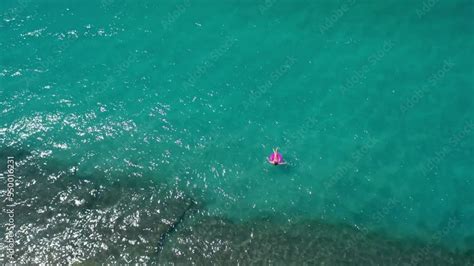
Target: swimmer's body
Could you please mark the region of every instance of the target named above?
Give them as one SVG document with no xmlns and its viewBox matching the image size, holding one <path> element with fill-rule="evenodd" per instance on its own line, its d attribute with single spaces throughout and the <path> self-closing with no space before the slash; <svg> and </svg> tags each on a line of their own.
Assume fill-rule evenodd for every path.
<svg viewBox="0 0 474 266">
<path fill-rule="evenodd" d="M 268 158 L 268 162 L 276 166 L 277 165 L 279 165 L 286 164 L 286 163 L 283 159 L 282 155 L 278 153 L 278 149 L 280 148 L 276 147 L 278 148 L 273 148 L 273 152 Z"/>
</svg>

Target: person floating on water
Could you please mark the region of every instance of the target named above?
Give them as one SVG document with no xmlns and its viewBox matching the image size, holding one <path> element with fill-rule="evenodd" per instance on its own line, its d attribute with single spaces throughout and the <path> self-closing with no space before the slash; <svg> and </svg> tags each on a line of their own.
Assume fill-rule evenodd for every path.
<svg viewBox="0 0 474 266">
<path fill-rule="evenodd" d="M 273 148 L 273 152 L 272 154 L 268 156 L 268 162 L 274 165 L 285 164 L 287 163 L 284 161 L 282 156 L 278 151 L 279 148 L 277 147 L 278 148 Z"/>
</svg>

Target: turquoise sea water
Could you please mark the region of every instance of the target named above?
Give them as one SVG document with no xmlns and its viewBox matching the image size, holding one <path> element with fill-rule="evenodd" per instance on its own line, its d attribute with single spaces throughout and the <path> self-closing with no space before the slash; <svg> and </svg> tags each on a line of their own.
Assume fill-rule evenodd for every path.
<svg viewBox="0 0 474 266">
<path fill-rule="evenodd" d="M 364 248 L 344 240 L 352 232 L 377 235 L 366 244 L 375 248 L 385 241 L 397 241 L 396 248 L 418 243 L 420 252 L 390 248 L 368 254 L 370 261 L 395 264 L 394 258 L 409 254 L 407 261 L 421 262 L 439 252 L 464 263 L 464 253 L 472 264 L 474 244 L 474 155 L 474 73 L 472 52 L 474 47 L 473 1 L 277 1 L 106 1 L 5 1 L 0 6 L 1 22 L 0 119 L 3 172 L 7 155 L 16 157 L 16 188 L 17 258 L 22 262 L 54 261 L 59 262 L 152 260 L 154 253 L 160 261 L 191 261 L 200 256 L 188 250 L 204 246 L 213 251 L 203 257 L 218 263 L 245 254 L 237 248 L 258 233 L 261 242 L 273 243 L 274 249 L 307 244 L 304 240 L 314 232 L 324 239 L 336 239 L 323 247 L 314 246 L 315 251 L 334 246 L 330 254 L 311 253 L 310 258 L 341 257 L 341 246 Z M 289 165 L 274 167 L 265 162 L 273 147 L 279 147 Z M 273 258 L 271 252 L 255 243 L 256 257 Z M 309 258 L 292 253 L 287 257 L 274 259 L 278 262 Z M 358 261 L 351 252 L 344 261 L 327 260 L 334 264 Z M 233 256 L 225 257 L 229 243 L 235 243 Z M 121 220 L 130 229 L 116 229 Z M 159 237 L 147 238 L 151 229 Z M 82 226 L 98 219 L 93 225 Z"/>
</svg>

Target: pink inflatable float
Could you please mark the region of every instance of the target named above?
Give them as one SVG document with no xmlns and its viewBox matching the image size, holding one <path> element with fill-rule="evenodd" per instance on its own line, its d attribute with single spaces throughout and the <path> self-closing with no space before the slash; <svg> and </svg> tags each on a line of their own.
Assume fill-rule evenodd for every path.
<svg viewBox="0 0 474 266">
<path fill-rule="evenodd" d="M 278 148 L 274 149 L 273 148 L 273 153 L 268 156 L 268 162 L 274 165 L 282 164 L 286 164 L 285 163 L 281 154 L 279 153 L 278 152 Z"/>
</svg>

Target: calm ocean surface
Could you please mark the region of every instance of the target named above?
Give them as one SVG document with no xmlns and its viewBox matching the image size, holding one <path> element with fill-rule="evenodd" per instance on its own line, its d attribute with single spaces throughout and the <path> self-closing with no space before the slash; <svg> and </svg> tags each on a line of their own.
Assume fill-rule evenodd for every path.
<svg viewBox="0 0 474 266">
<path fill-rule="evenodd" d="M 2 217 L 0 253 L 11 254 L 10 235 L 15 234 L 14 261 L 24 263 L 55 262 L 175 262 L 205 264 L 297 263 L 336 265 L 349 264 L 465 265 L 474 263 L 474 57 L 474 4 L 473 0 L 393 1 L 300 1 L 278 0 L 256 1 L 111 1 L 6 1 L 0 3 L 0 156 Z M 265 162 L 273 147 L 279 147 L 288 165 L 274 167 Z M 7 180 L 8 157 L 13 157 L 15 169 Z M 10 201 L 7 186 L 15 183 L 14 198 Z M 0 261 L 12 261 L 6 254 Z"/>
</svg>

